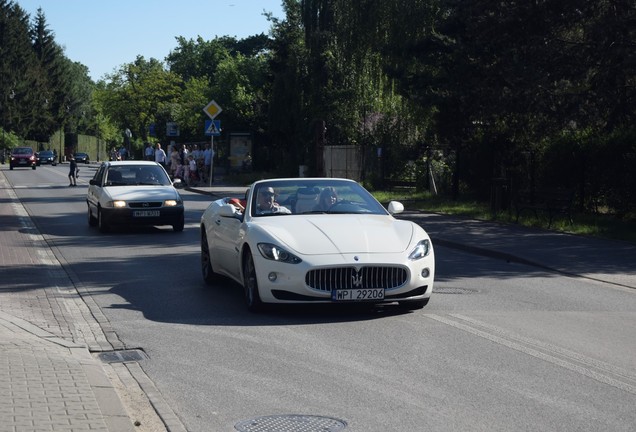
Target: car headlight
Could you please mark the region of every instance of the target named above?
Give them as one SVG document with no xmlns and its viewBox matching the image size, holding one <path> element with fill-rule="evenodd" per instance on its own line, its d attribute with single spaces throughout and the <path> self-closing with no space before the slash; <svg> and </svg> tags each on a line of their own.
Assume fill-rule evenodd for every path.
<svg viewBox="0 0 636 432">
<path fill-rule="evenodd" d="M 290 253 L 284 249 L 277 246 L 273 244 L 265 243 L 259 243 L 258 248 L 262 256 L 267 259 L 275 261 L 288 263 L 293 264 L 297 264 L 303 261 L 300 258 Z"/>
<path fill-rule="evenodd" d="M 431 245 L 430 240 L 426 239 L 427 240 L 421 240 L 415 247 L 411 252 L 408 257 L 409 259 L 414 261 L 425 257 L 429 254 L 431 249 Z"/>
<path fill-rule="evenodd" d="M 179 205 L 179 201 L 175 200 L 168 200 L 164 201 L 164 206 L 169 207 L 177 206 Z"/>
<path fill-rule="evenodd" d="M 125 208 L 126 206 L 126 201 L 117 200 L 115 201 L 108 201 L 106 207 L 117 208 Z"/>
</svg>

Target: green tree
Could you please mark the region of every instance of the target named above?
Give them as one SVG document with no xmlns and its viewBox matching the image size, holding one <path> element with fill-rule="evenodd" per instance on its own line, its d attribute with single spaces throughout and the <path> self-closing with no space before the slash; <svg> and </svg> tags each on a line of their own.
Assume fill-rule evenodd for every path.
<svg viewBox="0 0 636 432">
<path fill-rule="evenodd" d="M 30 29 L 29 17 L 24 10 L 12 1 L 0 0 L 0 99 L 1 119 L 6 130 L 12 131 L 21 136 L 25 136 L 30 128 L 25 119 L 31 114 L 31 105 L 27 102 L 34 98 L 35 86 L 37 74 L 37 64 L 29 33 Z"/>
<path fill-rule="evenodd" d="M 224 107 L 223 116 L 225 121 L 237 130 L 257 130 L 261 125 L 263 119 L 262 110 L 265 98 L 264 89 L 266 84 L 267 68 L 267 58 L 263 55 L 248 57 L 244 56 L 239 53 L 222 61 L 217 67 L 215 78 L 216 84 L 212 86 L 212 96 Z"/>
<path fill-rule="evenodd" d="M 69 84 L 66 78 L 68 72 L 67 63 L 61 48 L 54 40 L 54 35 L 48 27 L 44 13 L 40 7 L 37 12 L 31 31 L 33 50 L 37 59 L 36 78 L 34 87 L 30 93 L 30 99 L 26 102 L 31 108 L 31 114 L 24 119 L 29 123 L 29 137 L 41 142 L 48 141 L 49 136 L 58 129 L 67 114 Z"/>
<path fill-rule="evenodd" d="M 143 56 L 138 56 L 133 63 L 122 65 L 118 71 L 108 76 L 109 81 L 100 86 L 96 89 L 95 102 L 100 106 L 100 110 L 115 123 L 122 133 L 126 129 L 131 129 L 134 139 L 147 140 L 150 124 L 155 123 L 160 131 L 165 129 L 165 122 L 174 120 L 173 106 L 180 101 L 182 81 L 180 77 L 175 74 L 164 69 L 162 63 L 155 59 L 145 60 Z M 165 137 L 165 133 L 159 135 Z"/>
<path fill-rule="evenodd" d="M 210 41 L 205 41 L 200 35 L 196 41 L 192 39 L 188 40 L 182 37 L 177 37 L 178 46 L 173 50 L 169 54 L 166 58 L 167 67 L 173 73 L 179 76 L 185 81 L 191 78 L 196 78 L 207 77 L 212 85 L 217 66 L 223 61 L 230 56 L 231 49 L 236 42 L 234 38 L 216 38 Z"/>
<path fill-rule="evenodd" d="M 261 166 L 266 169 L 278 169 L 281 173 L 292 174 L 305 159 L 311 134 L 307 124 L 304 97 L 308 74 L 306 66 L 308 54 L 304 40 L 300 3 L 294 0 L 285 0 L 283 5 L 286 15 L 286 20 L 279 20 L 269 16 L 272 23 L 272 54 L 269 67 L 272 75 L 270 103 L 268 109 L 268 130 L 270 141 L 270 151 L 266 153 L 255 153 L 254 163 L 257 167 Z"/>
</svg>

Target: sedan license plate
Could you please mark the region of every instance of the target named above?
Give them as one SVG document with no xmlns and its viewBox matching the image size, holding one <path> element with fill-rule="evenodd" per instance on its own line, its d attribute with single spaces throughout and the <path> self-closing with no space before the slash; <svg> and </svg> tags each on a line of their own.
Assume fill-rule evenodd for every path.
<svg viewBox="0 0 636 432">
<path fill-rule="evenodd" d="M 333 301 L 363 301 L 382 300 L 384 299 L 385 291 L 383 288 L 374 288 L 370 289 L 348 289 L 332 290 L 331 295 Z"/>
<path fill-rule="evenodd" d="M 133 217 L 159 217 L 160 215 L 160 211 L 158 210 L 136 210 L 138 211 L 133 211 Z"/>
</svg>

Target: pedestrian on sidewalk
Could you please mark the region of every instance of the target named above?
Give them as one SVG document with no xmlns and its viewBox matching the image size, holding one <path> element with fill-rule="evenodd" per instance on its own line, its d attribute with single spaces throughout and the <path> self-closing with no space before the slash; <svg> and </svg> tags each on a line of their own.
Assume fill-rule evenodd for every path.
<svg viewBox="0 0 636 432">
<path fill-rule="evenodd" d="M 154 152 L 154 161 L 158 163 L 165 167 L 166 167 L 166 155 L 165 151 L 161 148 L 161 144 L 157 142 L 156 147 L 156 148 Z"/>
<path fill-rule="evenodd" d="M 69 183 L 70 181 L 69 187 L 77 186 L 76 185 L 76 176 L 78 167 L 74 157 L 71 154 L 70 159 L 70 169 L 68 177 L 69 177 Z"/>
</svg>

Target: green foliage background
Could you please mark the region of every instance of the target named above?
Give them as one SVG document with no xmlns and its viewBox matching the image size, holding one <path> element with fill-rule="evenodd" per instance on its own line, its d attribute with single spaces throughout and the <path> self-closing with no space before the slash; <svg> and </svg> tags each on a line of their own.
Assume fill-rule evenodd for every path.
<svg viewBox="0 0 636 432">
<path fill-rule="evenodd" d="M 48 27 L 44 10 L 29 18 L 16 1 L 0 0 L 0 99 L 5 140 L 0 145 L 11 147 L 17 138 L 33 140 L 41 146 L 58 145 L 54 133 L 63 130 L 64 150 L 80 144 L 75 135 L 90 135 L 105 149 L 123 144 L 123 130 L 133 131 L 133 147 L 139 153 L 145 141 L 166 141 L 165 124 L 170 121 L 180 124 L 180 142 L 205 142 L 203 106 L 212 98 L 222 106 L 223 137 L 217 142 L 223 150 L 228 132 L 251 132 L 254 142 L 254 169 L 276 175 L 297 175 L 299 165 L 308 165 L 310 175 L 323 175 L 321 152 L 324 145 L 359 145 L 363 163 L 362 182 L 377 189 L 402 181 L 455 198 L 465 194 L 487 201 L 494 187 L 505 187 L 509 205 L 519 191 L 562 187 L 575 190 L 579 211 L 608 212 L 624 217 L 635 212 L 636 175 L 634 170 L 636 122 L 636 4 L 633 0 L 543 0 L 534 2 L 471 0 L 359 0 L 282 0 L 285 18 L 270 17 L 271 32 L 239 40 L 225 35 L 212 40 L 179 38 L 165 60 L 138 57 L 93 83 L 85 66 L 67 59 Z M 156 136 L 150 136 L 151 125 L 155 126 Z"/>
</svg>

